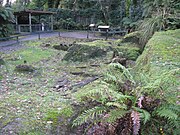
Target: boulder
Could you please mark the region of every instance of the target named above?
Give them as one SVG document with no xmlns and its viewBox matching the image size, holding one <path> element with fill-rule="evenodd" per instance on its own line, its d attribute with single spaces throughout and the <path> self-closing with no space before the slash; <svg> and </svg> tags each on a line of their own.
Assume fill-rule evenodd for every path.
<svg viewBox="0 0 180 135">
<path fill-rule="evenodd" d="M 79 62 L 88 61 L 86 60 L 97 58 L 106 56 L 107 52 L 108 49 L 106 47 L 102 48 L 101 48 L 97 46 L 92 46 L 81 44 L 76 44 L 74 45 L 68 49 L 68 53 L 64 56 L 63 60 L 68 61 L 81 61 Z"/>
<path fill-rule="evenodd" d="M 133 45 L 126 44 L 119 46 L 115 45 L 112 40 L 111 42 L 107 41 L 98 40 L 96 41 L 83 43 L 75 44 L 68 49 L 67 53 L 64 57 L 63 60 L 68 61 L 77 61 L 82 62 L 90 60 L 88 59 L 93 59 L 97 60 L 97 59 L 101 61 L 104 60 L 111 61 L 114 56 L 113 52 L 117 53 L 115 55 L 115 56 L 119 56 L 120 53 L 122 58 L 126 58 L 128 60 L 136 60 L 137 58 L 140 54 L 140 49 L 137 47 Z"/>
<path fill-rule="evenodd" d="M 15 67 L 15 71 L 20 72 L 32 72 L 36 69 L 30 65 L 22 64 L 24 65 L 19 65 Z"/>
<path fill-rule="evenodd" d="M 71 48 L 72 44 L 66 44 L 62 43 L 58 45 L 54 45 L 53 48 L 59 50 L 67 51 L 69 48 L 70 46 Z"/>
</svg>

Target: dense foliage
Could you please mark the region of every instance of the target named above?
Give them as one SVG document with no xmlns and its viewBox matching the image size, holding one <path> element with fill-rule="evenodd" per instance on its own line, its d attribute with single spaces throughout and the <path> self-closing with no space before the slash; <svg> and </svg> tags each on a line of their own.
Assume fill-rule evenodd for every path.
<svg viewBox="0 0 180 135">
<path fill-rule="evenodd" d="M 105 79 L 94 86 L 88 87 L 76 94 L 77 97 L 81 103 L 91 105 L 90 109 L 85 110 L 83 113 L 74 120 L 74 126 L 79 125 L 86 124 L 90 126 L 87 129 L 87 134 L 99 134 L 108 135 L 110 132 L 112 135 L 116 134 L 127 135 L 131 134 L 136 135 L 140 132 L 144 135 L 147 134 L 178 134 L 179 130 L 178 122 L 179 108 L 176 103 L 177 97 L 177 93 L 174 93 L 174 95 L 169 96 L 170 88 L 178 84 L 176 83 L 174 73 L 179 71 L 174 70 L 170 71 L 166 71 L 160 76 L 158 74 L 153 77 L 141 74 L 137 82 L 130 72 L 126 68 L 121 65 L 117 64 L 111 64 L 109 70 L 105 75 Z M 162 91 L 161 96 L 158 93 Z"/>
<path fill-rule="evenodd" d="M 85 109 L 74 121 L 74 126 L 78 125 L 82 125 L 87 128 L 87 134 L 101 134 L 106 135 L 110 134 L 112 135 L 117 134 L 124 135 L 135 134 L 140 134 L 144 135 L 149 134 L 158 134 L 156 135 L 170 134 L 177 135 L 179 132 L 179 118 L 180 110 L 178 98 L 179 88 L 180 83 L 178 79 L 180 74 L 179 65 L 179 46 L 177 46 L 180 30 L 168 30 L 170 31 L 156 33 L 149 41 L 142 55 L 138 58 L 137 63 L 134 69 L 127 69 L 119 64 L 110 64 L 109 67 L 105 73 L 103 80 L 92 84 L 86 87 L 81 91 L 77 92 L 75 96 L 82 105 L 87 107 Z M 168 50 L 171 45 L 171 51 Z"/>
<path fill-rule="evenodd" d="M 54 27 L 56 29 L 64 28 L 65 29 L 86 29 L 89 24 L 93 23 L 97 25 L 109 25 L 113 27 L 118 27 L 122 29 L 126 29 L 130 32 L 135 30 L 139 25 L 139 30 L 143 31 L 142 35 L 141 44 L 145 44 L 155 31 L 161 30 L 174 29 L 179 28 L 179 10 L 180 5 L 178 1 L 174 0 L 163 0 L 159 1 L 143 0 L 31 0 L 33 1 L 27 0 L 16 0 L 16 2 L 12 4 L 14 11 L 24 10 L 24 9 L 47 10 L 58 12 L 54 17 L 55 22 Z M 9 1 L 7 1 L 9 5 Z"/>
<path fill-rule="evenodd" d="M 12 26 L 9 24 L 13 22 L 14 18 L 12 10 L 10 7 L 3 7 L 1 4 L 0 7 L 0 37 L 5 37 L 9 36 L 9 35 L 12 31 Z"/>
</svg>

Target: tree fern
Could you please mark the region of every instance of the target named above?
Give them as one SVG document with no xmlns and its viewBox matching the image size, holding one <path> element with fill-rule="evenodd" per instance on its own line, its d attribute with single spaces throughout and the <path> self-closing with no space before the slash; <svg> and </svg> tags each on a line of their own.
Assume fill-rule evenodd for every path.
<svg viewBox="0 0 180 135">
<path fill-rule="evenodd" d="M 114 102 L 108 102 L 107 101 L 106 106 L 112 106 L 116 107 L 120 109 L 127 109 L 127 105 L 126 105 L 122 103 Z"/>
<path fill-rule="evenodd" d="M 140 129 L 140 116 L 139 112 L 135 111 L 132 111 L 131 115 L 133 123 L 133 135 L 137 135 Z"/>
<path fill-rule="evenodd" d="M 105 115 L 104 121 L 107 122 L 112 123 L 116 121 L 117 119 L 121 118 L 126 115 L 129 111 L 120 109 L 121 108 L 118 108 L 110 110 L 110 112 L 109 113 Z"/>
<path fill-rule="evenodd" d="M 92 120 L 93 120 L 97 119 L 99 115 L 106 111 L 106 107 L 102 106 L 95 106 L 95 107 L 84 111 L 84 112 L 73 121 L 73 126 L 81 125 L 81 124 L 85 123 L 91 119 Z"/>
<path fill-rule="evenodd" d="M 143 123 L 146 124 L 146 122 L 150 120 L 151 114 L 147 111 L 143 109 L 141 109 L 137 107 L 131 107 L 138 112 L 139 112 L 141 118 L 141 122 L 143 119 Z"/>
<path fill-rule="evenodd" d="M 169 106 L 165 106 L 159 107 L 160 108 L 156 109 L 155 114 L 159 115 L 158 116 L 166 118 L 170 120 L 177 120 L 178 118 L 179 113 L 180 115 L 180 107 L 176 105 L 172 106 L 173 105 Z"/>
<path fill-rule="evenodd" d="M 126 68 L 122 65 L 118 63 L 112 63 L 108 66 L 111 67 L 108 69 L 115 69 L 119 71 L 121 73 L 117 75 L 121 76 L 124 80 L 129 80 L 133 83 L 135 84 L 135 82 L 132 75 L 131 74 L 127 68 Z"/>
</svg>

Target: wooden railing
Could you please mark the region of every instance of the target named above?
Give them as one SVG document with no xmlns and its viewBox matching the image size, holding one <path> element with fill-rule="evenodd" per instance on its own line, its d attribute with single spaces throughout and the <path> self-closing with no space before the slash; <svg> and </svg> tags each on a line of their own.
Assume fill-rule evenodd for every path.
<svg viewBox="0 0 180 135">
<path fill-rule="evenodd" d="M 51 31 L 52 29 L 51 30 L 51 25 L 49 24 L 41 25 L 43 24 L 31 24 L 33 25 L 25 24 L 21 24 L 17 25 L 14 25 L 14 30 L 15 28 L 16 33 L 31 32 L 36 32 L 47 31 Z"/>
</svg>

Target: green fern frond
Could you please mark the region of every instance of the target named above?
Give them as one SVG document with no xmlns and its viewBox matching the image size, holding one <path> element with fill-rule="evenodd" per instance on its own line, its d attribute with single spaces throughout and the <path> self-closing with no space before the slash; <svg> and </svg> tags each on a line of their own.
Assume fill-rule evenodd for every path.
<svg viewBox="0 0 180 135">
<path fill-rule="evenodd" d="M 113 106 L 121 109 L 125 109 L 126 110 L 127 108 L 128 107 L 124 104 L 116 102 L 109 102 L 105 104 L 108 106 Z"/>
<path fill-rule="evenodd" d="M 110 111 L 107 115 L 109 116 L 107 117 L 106 117 L 105 121 L 111 123 L 115 122 L 117 119 L 121 118 L 127 114 L 129 112 L 125 110 L 124 110 L 117 108 L 119 109 L 114 109 Z"/>
<path fill-rule="evenodd" d="M 106 111 L 106 107 L 102 106 L 96 106 L 96 107 L 89 109 L 85 111 L 73 121 L 73 126 L 83 125 L 81 124 L 85 123 L 90 120 L 95 120 L 97 117 L 98 116 L 104 112 Z"/>
<path fill-rule="evenodd" d="M 151 116 L 150 113 L 145 110 L 141 110 L 143 111 L 140 113 L 142 120 L 143 118 L 143 122 L 145 125 L 147 121 L 149 121 Z"/>
<path fill-rule="evenodd" d="M 76 93 L 76 98 L 80 99 L 84 99 L 82 98 L 86 97 L 90 99 L 99 101 L 102 103 L 104 103 L 100 101 L 105 101 L 107 100 L 105 99 L 111 98 L 111 101 L 116 101 L 120 103 L 122 103 L 128 99 L 132 99 L 132 97 L 127 95 L 123 95 L 122 93 L 116 91 L 116 87 L 114 87 L 114 85 L 109 84 L 103 81 L 98 86 L 94 86 L 93 89 L 89 89 L 89 86 L 87 91 L 85 86 L 84 91 L 85 92 Z"/>
<path fill-rule="evenodd" d="M 143 123 L 146 124 L 146 122 L 150 120 L 151 114 L 147 111 L 143 109 L 137 107 L 133 107 L 133 109 L 139 112 L 141 117 L 141 121 L 143 118 Z"/>
<path fill-rule="evenodd" d="M 118 63 L 113 63 L 109 64 L 110 69 L 112 67 L 119 70 L 125 78 L 126 80 L 130 80 L 134 85 L 135 83 L 135 82 L 132 75 L 131 74 L 127 68 L 122 65 Z"/>
<path fill-rule="evenodd" d="M 170 120 L 175 120 L 179 117 L 178 116 L 176 113 L 169 109 L 163 108 L 164 109 L 160 109 L 156 110 L 156 114 L 161 117 L 164 117 Z"/>
</svg>

